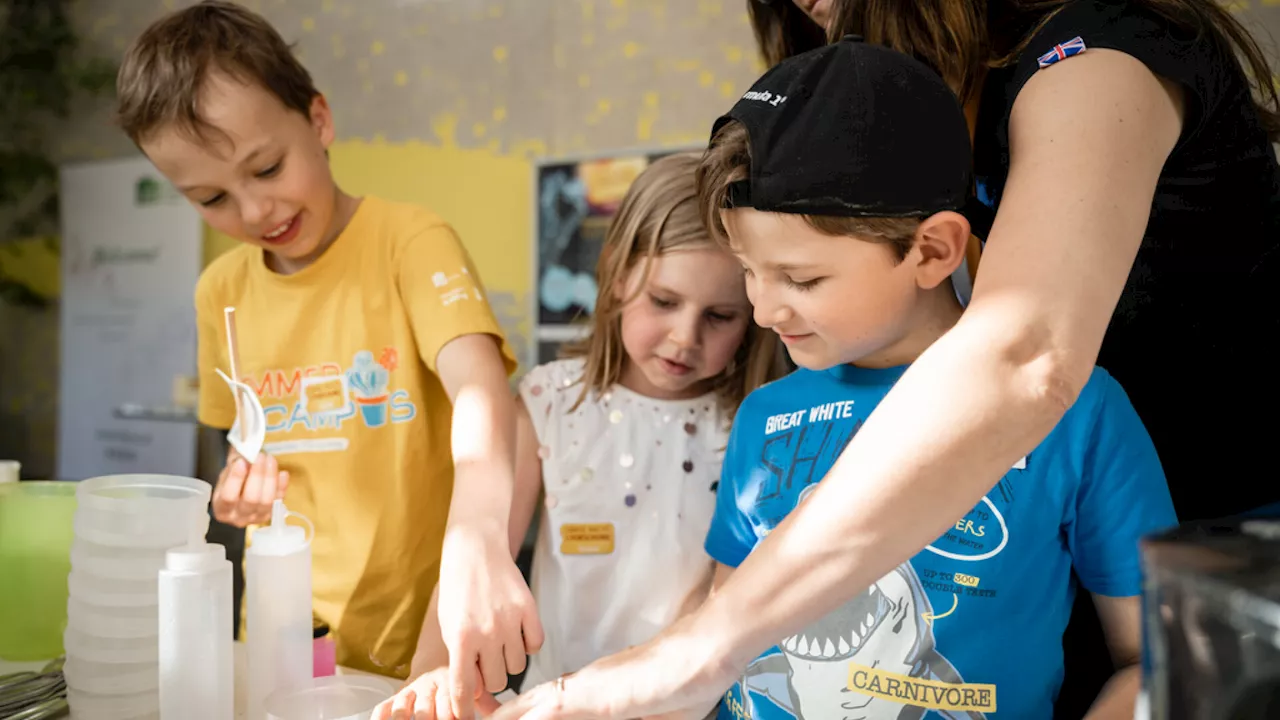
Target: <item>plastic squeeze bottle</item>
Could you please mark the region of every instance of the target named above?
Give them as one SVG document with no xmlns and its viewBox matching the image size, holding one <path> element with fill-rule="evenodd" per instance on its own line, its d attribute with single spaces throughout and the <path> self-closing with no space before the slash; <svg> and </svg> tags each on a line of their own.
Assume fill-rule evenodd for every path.
<svg viewBox="0 0 1280 720">
<path fill-rule="evenodd" d="M 202 537 L 186 545 L 166 551 L 165 564 L 158 572 L 159 656 L 159 695 L 161 720 L 234 720 L 234 685 L 232 614 L 232 566 L 222 545 L 205 543 Z"/>
<path fill-rule="evenodd" d="M 311 541 L 314 530 L 309 518 L 287 510 L 282 500 L 274 501 L 271 525 L 256 529 L 245 553 L 246 628 L 248 657 L 248 720 L 263 720 L 265 716 L 264 701 L 273 691 L 301 689 L 311 684 L 313 670 L 313 627 L 311 565 Z M 294 516 L 306 523 L 311 532 L 299 526 L 286 524 L 287 516 Z"/>
</svg>

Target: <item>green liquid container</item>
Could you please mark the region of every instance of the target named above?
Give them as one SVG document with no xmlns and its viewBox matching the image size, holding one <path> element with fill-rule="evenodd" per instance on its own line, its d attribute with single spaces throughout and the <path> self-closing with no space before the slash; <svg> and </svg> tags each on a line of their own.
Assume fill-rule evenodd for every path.
<svg viewBox="0 0 1280 720">
<path fill-rule="evenodd" d="M 42 481 L 0 483 L 0 659 L 16 662 L 48 660 L 63 655 L 63 634 L 67 621 L 68 580 L 76 505 L 76 482 Z"/>
</svg>

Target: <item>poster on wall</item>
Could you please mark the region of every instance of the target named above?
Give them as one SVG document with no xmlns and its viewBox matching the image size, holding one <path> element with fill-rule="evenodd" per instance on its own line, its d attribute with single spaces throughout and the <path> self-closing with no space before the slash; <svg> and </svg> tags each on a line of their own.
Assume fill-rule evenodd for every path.
<svg viewBox="0 0 1280 720">
<path fill-rule="evenodd" d="M 57 477 L 70 480 L 117 473 L 195 474 L 196 425 L 189 420 L 122 418 L 120 407 L 172 407 L 176 383 L 195 374 L 196 338 L 193 292 L 201 267 L 203 227 L 197 212 L 161 177 L 144 157 L 65 166 L 61 173 L 62 271 L 60 388 L 58 422 Z"/>
<path fill-rule="evenodd" d="M 661 151 L 634 151 L 546 161 L 535 166 L 536 242 L 535 274 L 537 363 L 541 364 L 555 359 L 564 344 L 581 337 L 594 310 L 597 291 L 595 279 L 596 265 L 611 222 L 632 182 L 654 160 L 672 153 L 695 148 L 675 148 Z"/>
</svg>

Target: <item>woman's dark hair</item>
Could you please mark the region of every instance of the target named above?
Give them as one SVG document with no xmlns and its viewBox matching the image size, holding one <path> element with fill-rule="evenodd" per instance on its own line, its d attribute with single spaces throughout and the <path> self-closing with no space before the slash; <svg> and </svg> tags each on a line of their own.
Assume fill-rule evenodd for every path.
<svg viewBox="0 0 1280 720">
<path fill-rule="evenodd" d="M 766 64 L 771 67 L 787 58 L 816 48 L 826 44 L 827 37 L 824 29 L 814 22 L 790 0 L 747 0 L 749 14 L 758 46 Z"/>
<path fill-rule="evenodd" d="M 833 39 L 856 33 L 870 42 L 885 45 L 914 56 L 937 71 L 964 102 L 972 99 L 987 68 L 1006 66 L 1018 58 L 1035 32 L 1071 0 L 833 0 L 827 37 Z M 1280 100 L 1267 59 L 1255 39 L 1240 22 L 1214 0 L 1137 0 L 1178 27 L 1197 33 L 1210 32 L 1233 51 L 1253 87 L 1261 123 L 1271 137 L 1280 140 Z M 814 47 L 811 33 L 818 26 L 802 14 L 790 0 L 746 0 L 761 52 L 769 65 Z"/>
</svg>

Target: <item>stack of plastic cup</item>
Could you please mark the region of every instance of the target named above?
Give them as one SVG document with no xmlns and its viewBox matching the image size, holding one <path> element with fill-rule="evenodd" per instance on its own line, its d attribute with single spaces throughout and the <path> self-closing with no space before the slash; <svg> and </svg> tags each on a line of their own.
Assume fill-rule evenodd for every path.
<svg viewBox="0 0 1280 720">
<path fill-rule="evenodd" d="M 64 670 L 73 717 L 97 720 L 148 720 L 159 717 L 158 666 L 159 639 L 158 572 L 164 564 L 166 550 L 205 536 L 209 522 L 208 507 L 211 485 L 198 479 L 159 475 L 115 475 L 88 479 L 79 483 L 68 582 L 67 625 L 63 640 L 66 656 Z"/>
</svg>

